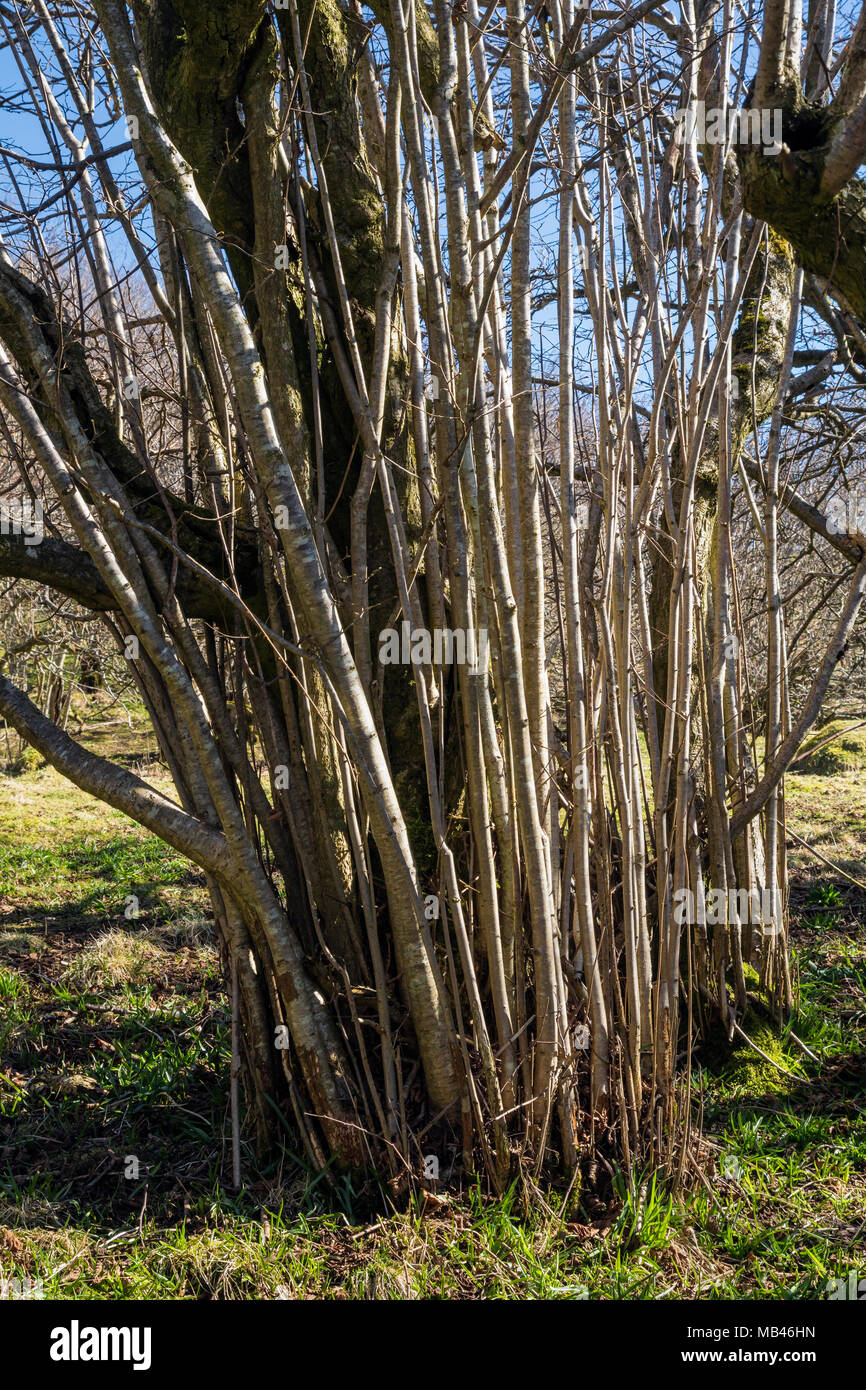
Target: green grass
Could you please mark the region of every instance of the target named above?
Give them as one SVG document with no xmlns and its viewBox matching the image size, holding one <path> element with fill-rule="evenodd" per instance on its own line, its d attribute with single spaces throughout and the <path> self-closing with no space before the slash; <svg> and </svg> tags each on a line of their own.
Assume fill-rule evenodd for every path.
<svg viewBox="0 0 866 1390">
<path fill-rule="evenodd" d="M 185 862 L 115 812 L 73 790 L 43 767 L 0 782 L 0 1212 L 0 1273 L 42 1279 L 46 1298 L 603 1299 L 822 1298 L 828 1281 L 866 1268 L 866 1131 L 862 1114 L 866 1047 L 866 895 L 805 852 L 797 860 L 792 902 L 799 1012 L 779 1037 L 757 1011 L 746 1029 L 774 1066 L 743 1042 L 731 1048 L 712 1038 L 695 1052 L 693 1081 L 702 1173 L 675 1199 L 657 1178 L 614 1174 L 610 1199 L 578 1198 L 566 1211 L 557 1192 L 541 1193 L 528 1213 L 517 1188 L 496 1200 L 479 1185 L 415 1196 L 398 1212 L 381 1195 L 379 1215 L 348 1177 L 327 1185 L 290 1153 L 263 1170 L 245 1137 L 243 1191 L 229 1191 L 229 1024 L 201 879 Z M 831 835 L 827 805 L 809 789 L 830 779 L 805 774 L 789 779 L 789 821 L 803 838 Z M 854 809 L 834 847 L 859 876 L 866 876 L 866 816 L 860 828 L 855 773 L 835 781 L 835 816 L 849 793 Z M 131 893 L 139 898 L 139 916 L 127 919 L 124 906 Z"/>
</svg>

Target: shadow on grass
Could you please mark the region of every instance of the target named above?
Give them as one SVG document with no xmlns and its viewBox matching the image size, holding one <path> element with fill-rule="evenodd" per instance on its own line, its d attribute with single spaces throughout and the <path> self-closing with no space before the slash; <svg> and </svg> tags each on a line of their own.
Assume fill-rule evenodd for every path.
<svg viewBox="0 0 866 1390">
<path fill-rule="evenodd" d="M 61 987 L 41 1001 L 34 1016 L 32 994 L 28 1002 L 34 1027 L 27 1033 L 28 1013 L 22 1008 L 22 1030 L 4 1055 L 4 1066 L 14 1079 L 0 1108 L 0 1205 L 17 1225 L 51 1225 L 86 1220 L 100 1230 L 135 1222 L 146 1205 L 149 1216 L 170 1223 L 183 1219 L 193 1198 L 224 1184 L 228 1139 L 226 1119 L 230 1056 L 229 1024 L 220 989 L 202 987 L 186 996 L 149 985 L 75 996 Z"/>
<path fill-rule="evenodd" d="M 164 889 L 188 889 L 192 895 L 203 890 L 203 875 L 168 846 L 158 840 L 117 836 L 94 847 L 78 843 L 20 848 L 11 845 L 0 851 L 0 948 L 3 928 L 33 925 L 34 930 L 41 930 L 46 919 L 53 919 L 64 934 L 77 938 L 90 935 L 112 922 L 123 926 L 128 896 L 135 895 L 139 912 L 161 913 L 160 892 Z M 51 885 L 38 909 L 20 897 L 44 885 Z"/>
</svg>

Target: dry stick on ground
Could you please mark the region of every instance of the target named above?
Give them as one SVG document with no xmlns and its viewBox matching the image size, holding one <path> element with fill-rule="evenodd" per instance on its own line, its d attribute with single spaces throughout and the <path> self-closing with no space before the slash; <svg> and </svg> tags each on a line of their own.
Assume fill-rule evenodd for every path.
<svg viewBox="0 0 866 1390">
<path fill-rule="evenodd" d="M 860 889 L 866 892 L 866 884 L 852 876 L 839 866 L 833 863 L 814 847 L 788 827 L 788 834 L 806 849 L 829 867 Z"/>
</svg>

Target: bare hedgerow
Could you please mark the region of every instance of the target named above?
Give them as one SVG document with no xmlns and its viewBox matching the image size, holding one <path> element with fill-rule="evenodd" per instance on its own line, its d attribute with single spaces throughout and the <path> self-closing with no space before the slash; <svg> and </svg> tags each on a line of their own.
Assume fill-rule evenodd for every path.
<svg viewBox="0 0 866 1390">
<path fill-rule="evenodd" d="M 232 1011 L 233 1180 L 240 1182 L 241 1075 L 263 1148 L 290 1130 L 313 1169 L 387 1173 L 395 1190 L 480 1169 L 495 1189 L 566 1173 L 595 1183 L 651 1162 L 682 1178 L 691 1157 L 690 1050 L 702 1032 L 736 1037 L 758 996 L 781 1019 L 794 1003 L 788 948 L 785 777 L 826 702 L 857 689 L 866 573 L 860 434 L 866 368 L 864 24 L 814 5 L 802 34 L 797 5 L 746 2 L 742 25 L 723 7 L 501 3 L 367 7 L 307 0 L 186 7 L 181 26 L 169 0 L 82 6 L 38 1 L 0 10 L 3 49 L 15 67 L 8 109 L 33 108 L 4 146 L 0 294 L 0 571 L 6 578 L 0 707 L 13 756 L 23 740 L 74 782 L 158 835 L 205 875 Z M 142 702 L 170 781 L 93 743 L 76 700 L 98 703 L 100 684 Z M 156 937 L 111 931 L 69 967 L 80 989 L 134 981 L 156 963 Z M 737 903 L 781 902 L 770 933 Z M 677 914 L 678 899 L 736 904 L 732 912 Z M 176 925 L 173 949 L 198 929 Z"/>
</svg>

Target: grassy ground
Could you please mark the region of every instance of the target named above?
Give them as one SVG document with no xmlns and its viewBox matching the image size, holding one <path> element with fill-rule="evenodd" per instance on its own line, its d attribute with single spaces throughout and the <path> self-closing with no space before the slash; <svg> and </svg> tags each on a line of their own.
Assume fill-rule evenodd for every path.
<svg viewBox="0 0 866 1390">
<path fill-rule="evenodd" d="M 866 894 L 841 873 L 866 882 L 866 745 L 830 769 L 811 763 L 789 781 L 788 815 L 794 880 L 793 933 L 801 1004 L 791 1029 L 818 1060 L 814 1062 L 788 1032 L 781 1040 L 756 1021 L 750 1035 L 789 1075 L 744 1045 L 731 1053 L 709 1048 L 695 1059 L 694 1088 L 703 1129 L 706 1176 L 675 1202 L 652 1183 L 600 1207 L 559 1212 L 555 1198 L 526 1220 L 514 1195 L 495 1202 L 479 1189 L 417 1200 L 404 1212 L 374 1218 L 347 1181 L 327 1192 L 289 1153 L 268 1173 L 248 1163 L 249 1182 L 240 1196 L 226 1189 L 228 1022 L 200 877 L 171 850 L 43 767 L 0 781 L 0 1279 L 41 1279 L 46 1299 L 357 1298 L 821 1298 L 828 1280 L 866 1272 L 866 1082 Z M 90 746 L 146 767 L 153 750 L 144 733 L 110 724 L 89 732 Z M 836 869 L 816 858 L 800 841 L 811 843 Z"/>
</svg>

